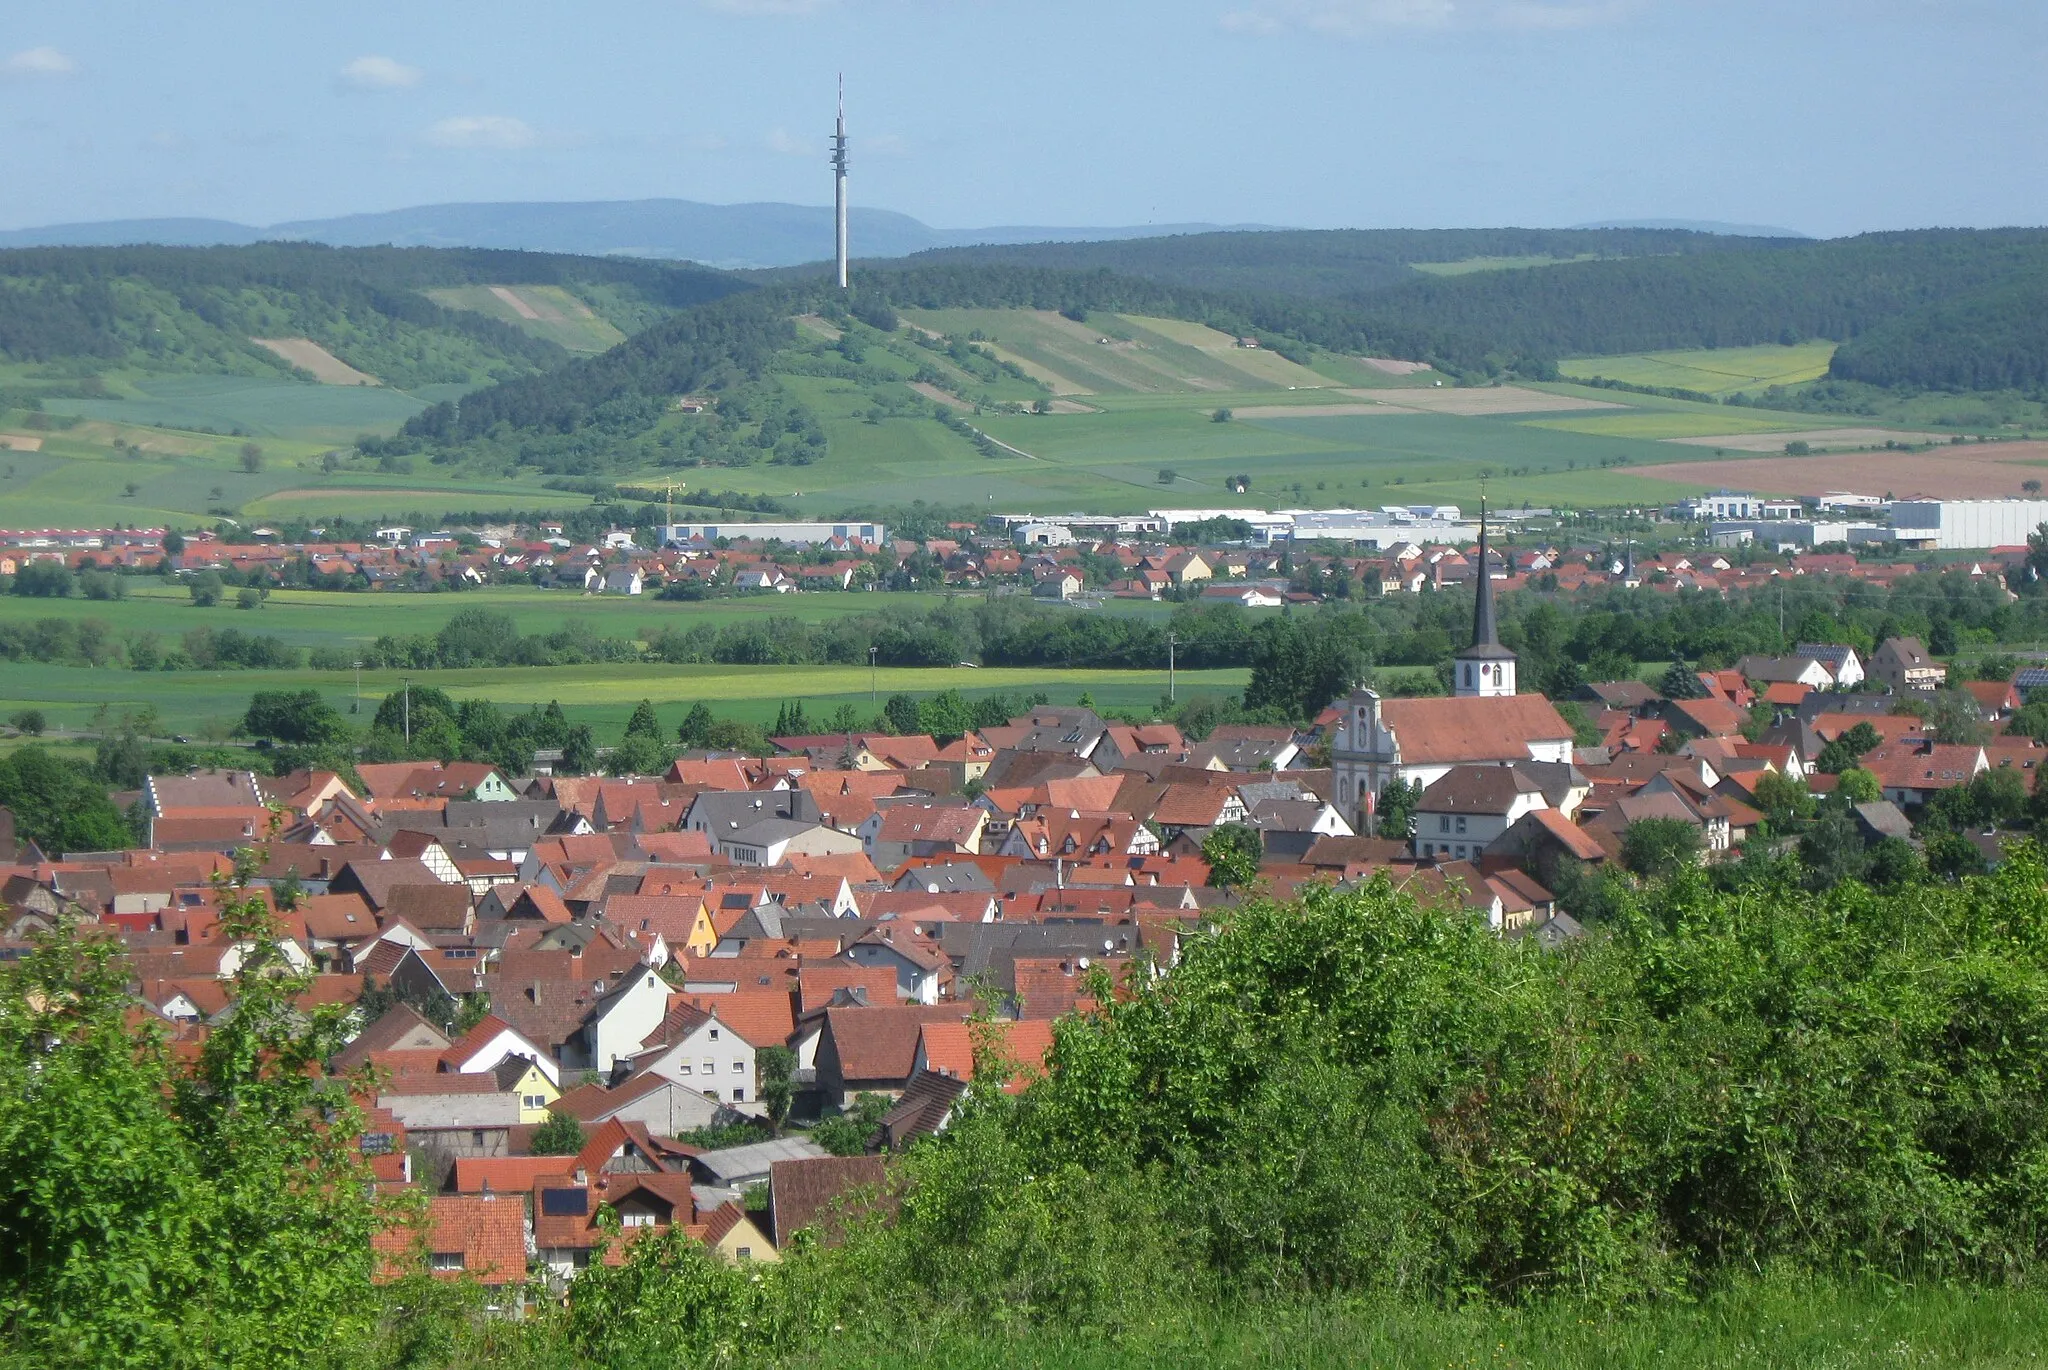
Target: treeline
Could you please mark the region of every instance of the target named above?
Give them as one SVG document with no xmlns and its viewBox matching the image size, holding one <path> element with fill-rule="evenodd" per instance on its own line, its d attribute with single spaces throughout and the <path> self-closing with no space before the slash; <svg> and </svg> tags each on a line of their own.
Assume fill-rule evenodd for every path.
<svg viewBox="0 0 2048 1370">
<path fill-rule="evenodd" d="M 359 369 L 397 386 L 496 380 L 561 364 L 570 355 L 559 346 L 478 312 L 444 308 L 420 292 L 436 287 L 498 283 L 602 286 L 592 299 L 625 298 L 635 318 L 652 309 L 684 309 L 746 288 L 737 281 L 702 268 L 630 260 L 470 249 L 336 248 L 298 242 L 234 247 L 30 248 L 0 252 L 0 357 L 25 362 L 83 361 L 262 375 L 291 370 L 287 363 L 249 341 L 250 337 L 308 336 Z"/>
<path fill-rule="evenodd" d="M 952 264 L 1019 266 L 1078 272 L 1103 270 L 1198 289 L 1340 300 L 1415 280 L 1417 263 L 1449 263 L 1481 258 L 1618 258 L 1767 250 L 1802 240 L 1745 238 L 1668 229 L 1499 229 L 1234 231 L 1097 242 L 1049 243 L 935 249 L 900 259 L 905 271 Z"/>
<path fill-rule="evenodd" d="M 1349 300 L 1371 322 L 1383 328 L 1431 326 L 1451 335 L 1483 339 L 1492 350 L 1553 358 L 1666 349 L 1714 348 L 1819 339 L 1847 341 L 1941 301 L 1968 297 L 1986 306 L 2048 267 L 2048 230 L 2014 229 L 1905 231 L 1744 251 L 1563 264 L 1538 270 L 1504 271 L 1425 279 Z M 1914 372 L 1899 370 L 1899 383 L 1928 384 Z"/>
<path fill-rule="evenodd" d="M 48 616 L 28 621 L 0 621 L 0 660 L 92 667 L 124 666 L 137 671 L 216 670 L 221 669 L 288 670 L 307 664 L 307 652 L 276 637 L 229 627 L 200 626 L 168 640 L 162 635 L 148 630 L 119 634 L 108 622 L 94 617 L 68 618 Z"/>
</svg>

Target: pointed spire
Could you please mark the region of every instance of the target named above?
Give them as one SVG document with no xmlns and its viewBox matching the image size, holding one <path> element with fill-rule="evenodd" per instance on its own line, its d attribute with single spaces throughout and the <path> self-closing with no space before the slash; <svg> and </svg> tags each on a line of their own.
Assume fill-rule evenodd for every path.
<svg viewBox="0 0 2048 1370">
<path fill-rule="evenodd" d="M 1499 647 L 1489 566 L 1487 527 L 1485 504 L 1482 497 L 1473 642 L 1472 647 Z"/>
</svg>

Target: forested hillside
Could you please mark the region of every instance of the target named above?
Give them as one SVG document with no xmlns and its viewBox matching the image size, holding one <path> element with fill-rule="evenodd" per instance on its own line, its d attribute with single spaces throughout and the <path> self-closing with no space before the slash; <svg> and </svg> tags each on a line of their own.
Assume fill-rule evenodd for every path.
<svg viewBox="0 0 2048 1370">
<path fill-rule="evenodd" d="M 1838 349 L 1831 362 L 1832 377 L 1893 388 L 1906 387 L 1959 391 L 2011 389 L 2032 390 L 2048 385 L 2048 268 L 1991 287 L 1961 294 L 1878 324 Z"/>
<path fill-rule="evenodd" d="M 252 338 L 308 338 L 361 372 L 395 386 L 484 383 L 560 365 L 568 355 L 561 347 L 481 314 L 442 307 L 420 292 L 436 287 L 507 283 L 558 285 L 581 290 L 593 309 L 626 327 L 745 288 L 729 278 L 703 269 L 647 262 L 480 250 L 334 249 L 308 244 L 265 243 L 246 247 L 25 249 L 0 253 L 0 361 L 41 365 L 69 375 L 121 367 L 158 371 L 275 375 L 293 366 Z"/>
<path fill-rule="evenodd" d="M 1270 231 L 1215 232 L 1123 241 L 1058 243 L 937 249 L 903 259 L 901 268 L 918 272 L 936 265 L 1010 265 L 1070 271 L 1105 271 L 1200 289 L 1338 300 L 1415 281 L 1418 265 L 1544 259 L 1568 262 L 1584 257 L 1605 259 L 1755 252 L 1790 246 L 1804 240 L 1741 238 L 1665 229 L 1499 229 Z"/>
</svg>

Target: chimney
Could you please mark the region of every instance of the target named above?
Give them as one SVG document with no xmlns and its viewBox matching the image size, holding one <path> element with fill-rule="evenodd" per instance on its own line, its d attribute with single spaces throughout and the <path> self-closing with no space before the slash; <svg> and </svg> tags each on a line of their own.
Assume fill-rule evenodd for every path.
<svg viewBox="0 0 2048 1370">
<path fill-rule="evenodd" d="M 574 1183 L 581 1185 L 588 1185 L 588 1179 L 587 1172 L 582 1165 L 578 1164 L 574 1170 L 571 1177 Z"/>
</svg>

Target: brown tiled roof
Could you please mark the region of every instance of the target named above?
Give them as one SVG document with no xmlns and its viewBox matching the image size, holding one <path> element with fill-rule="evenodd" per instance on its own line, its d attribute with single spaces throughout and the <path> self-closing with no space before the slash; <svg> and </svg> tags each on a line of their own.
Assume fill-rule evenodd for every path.
<svg viewBox="0 0 2048 1370">
<path fill-rule="evenodd" d="M 1395 731 L 1404 765 L 1451 764 L 1461 762 L 1527 758 L 1531 742 L 1570 742 L 1574 734 L 1547 699 L 1539 695 L 1518 695 L 1490 698 L 1418 698 L 1382 700 L 1382 718 Z"/>
<path fill-rule="evenodd" d="M 426 1243 L 430 1255 L 460 1253 L 463 1258 L 460 1272 L 446 1272 L 449 1279 L 465 1275 L 489 1286 L 523 1282 L 527 1273 L 524 1207 L 517 1195 L 503 1199 L 458 1194 L 434 1196 L 425 1219 Z M 374 1282 L 387 1283 L 403 1275 L 417 1236 L 412 1228 L 394 1225 L 375 1234 L 372 1245 L 379 1259 Z"/>
<path fill-rule="evenodd" d="M 899 1149 L 917 1136 L 936 1134 L 943 1125 L 954 1104 L 967 1088 L 967 1081 L 927 1071 L 911 1080 L 895 1106 L 885 1116 L 878 1132 L 879 1143 L 890 1150 Z"/>
<path fill-rule="evenodd" d="M 921 1028 L 921 1042 L 927 1069 L 970 1082 L 975 1075 L 975 1051 L 978 1043 L 1007 1054 L 1015 1072 L 1004 1088 L 1013 1094 L 1044 1074 L 1044 1062 L 1053 1044 L 1052 1024 L 1048 1017 L 1020 1021 L 998 1020 L 976 1025 L 964 1022 L 926 1023 Z"/>
<path fill-rule="evenodd" d="M 865 992 L 868 1004 L 876 1006 L 896 1006 L 899 1001 L 898 984 L 894 971 L 886 968 L 842 965 L 803 966 L 797 970 L 800 1013 L 807 1014 L 825 1005 L 841 989 L 859 989 Z"/>
<path fill-rule="evenodd" d="M 839 1059 L 841 1075 L 846 1080 L 905 1080 L 911 1075 L 920 1031 L 926 1022 L 963 1021 L 968 1010 L 963 1004 L 934 1006 L 832 1007 L 825 1009 L 826 1028 Z"/>
<path fill-rule="evenodd" d="M 841 1200 L 857 1191 L 872 1191 L 872 1199 L 886 1211 L 894 1212 L 895 1202 L 886 1192 L 888 1177 L 885 1162 L 876 1156 L 837 1157 L 833 1156 L 776 1161 L 770 1167 L 771 1215 L 774 1239 L 779 1247 L 787 1247 L 796 1233 L 808 1227 L 818 1227 L 823 1243 L 833 1246 L 843 1239 L 842 1218 L 851 1214 Z"/>
<path fill-rule="evenodd" d="M 532 1190 L 540 1180 L 551 1177 L 567 1177 L 575 1165 L 574 1156 L 508 1156 L 504 1157 L 458 1157 L 455 1162 L 451 1182 L 457 1194 L 480 1194 L 487 1185 L 493 1191 L 503 1194 L 521 1195 Z"/>
<path fill-rule="evenodd" d="M 465 884 L 437 884 L 431 885 L 405 884 L 391 887 L 382 911 L 386 918 L 400 918 L 425 933 L 464 931 L 467 925 L 471 906 L 470 892 Z"/>
<path fill-rule="evenodd" d="M 680 997 L 692 1007 L 713 1013 L 745 1042 L 757 1049 L 785 1045 L 795 1029 L 795 1015 L 791 995 L 784 989 L 752 990 L 744 988 L 735 992 L 708 994 L 691 994 Z"/>
<path fill-rule="evenodd" d="M 444 1050 L 449 1044 L 446 1036 L 409 1005 L 397 1003 L 383 1013 L 335 1056 L 332 1063 L 337 1070 L 347 1070 L 369 1059 L 372 1053 L 387 1052 L 403 1048 Z"/>
</svg>

